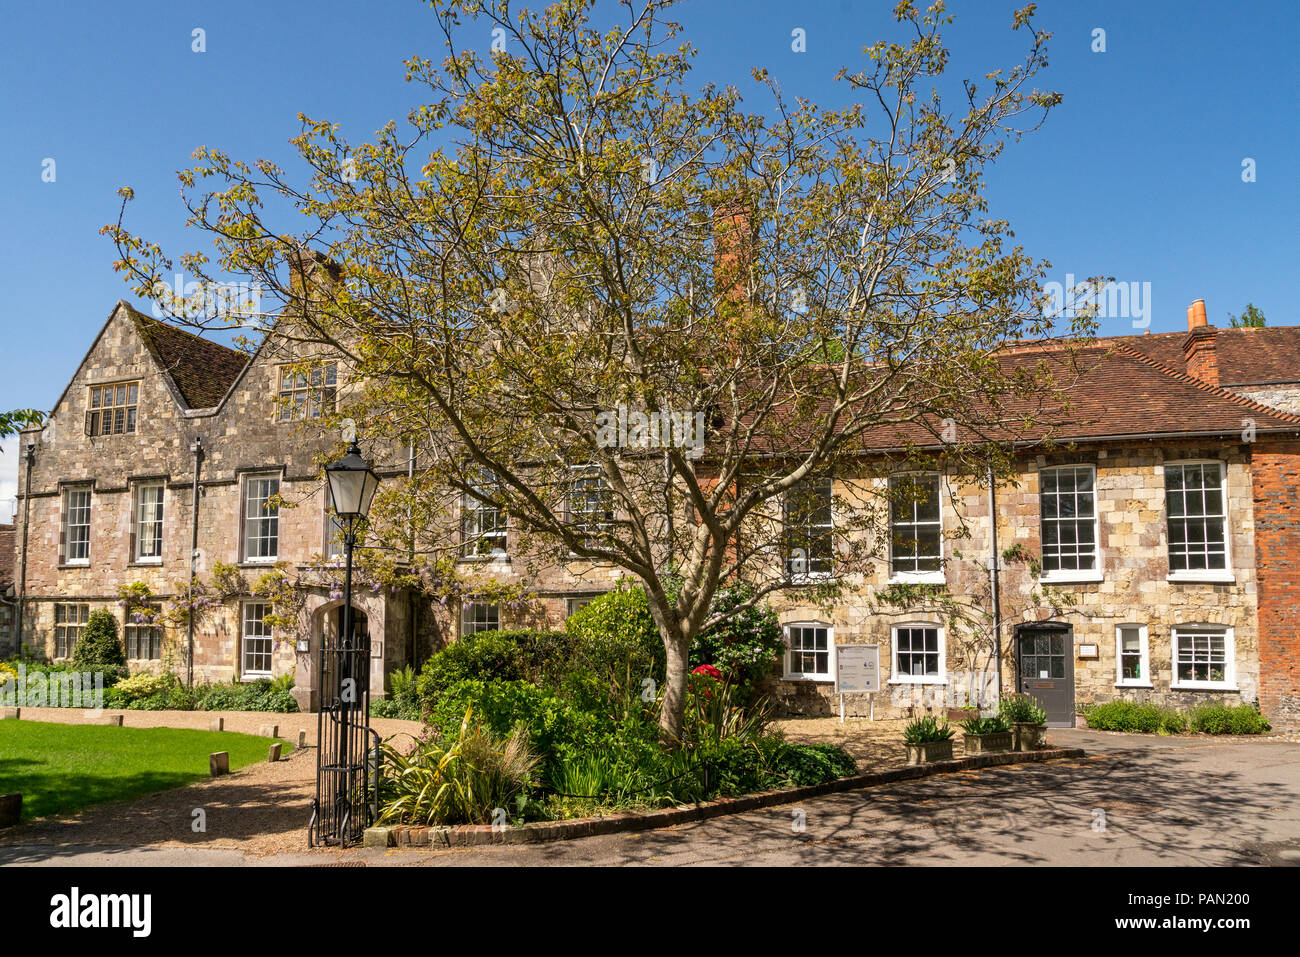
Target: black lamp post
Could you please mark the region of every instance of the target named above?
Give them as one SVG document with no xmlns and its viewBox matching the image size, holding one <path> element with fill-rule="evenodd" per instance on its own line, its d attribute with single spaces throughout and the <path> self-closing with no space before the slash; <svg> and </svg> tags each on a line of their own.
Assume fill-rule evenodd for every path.
<svg viewBox="0 0 1300 957">
<path fill-rule="evenodd" d="M 325 467 L 331 503 L 344 536 L 345 560 L 344 609 L 338 648 L 333 650 L 336 668 L 326 667 L 331 654 L 322 635 L 319 676 L 321 698 L 318 713 L 318 757 L 317 798 L 313 806 L 312 842 L 345 844 L 357 838 L 364 827 L 367 785 L 366 778 L 365 703 L 367 699 L 369 637 L 359 641 L 354 634 L 352 603 L 352 567 L 357 528 L 366 519 L 380 481 L 353 439 L 344 458 Z M 327 804 L 321 804 L 323 780 L 332 779 L 323 789 Z M 330 725 L 327 734 L 323 715 L 330 713 Z M 354 712 L 362 721 L 353 720 Z"/>
</svg>

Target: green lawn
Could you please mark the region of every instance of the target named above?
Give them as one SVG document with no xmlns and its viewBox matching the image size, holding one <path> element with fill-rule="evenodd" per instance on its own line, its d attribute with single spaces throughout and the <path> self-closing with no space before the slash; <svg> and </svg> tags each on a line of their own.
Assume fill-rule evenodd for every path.
<svg viewBox="0 0 1300 957">
<path fill-rule="evenodd" d="M 98 803 L 132 798 L 146 793 L 185 785 L 209 777 L 209 753 L 229 751 L 231 770 L 266 759 L 273 739 L 239 733 L 165 728 L 135 728 L 38 722 L 23 720 L 0 720 L 0 793 L 23 793 L 23 820 L 71 811 Z M 293 746 L 285 741 L 285 755 Z"/>
</svg>

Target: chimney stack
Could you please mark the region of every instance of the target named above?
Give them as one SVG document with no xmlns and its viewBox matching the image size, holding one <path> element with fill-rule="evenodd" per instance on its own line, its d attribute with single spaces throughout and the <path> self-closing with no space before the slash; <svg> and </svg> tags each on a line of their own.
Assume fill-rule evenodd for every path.
<svg viewBox="0 0 1300 957">
<path fill-rule="evenodd" d="M 1189 336 L 1183 341 L 1183 349 L 1187 373 L 1198 380 L 1215 387 L 1219 387 L 1216 340 L 1218 329 L 1208 324 L 1204 299 L 1197 299 L 1187 309 Z"/>
<path fill-rule="evenodd" d="M 734 303 L 743 303 L 748 299 L 749 274 L 753 264 L 754 240 L 754 227 L 751 207 L 744 195 L 737 195 L 717 205 L 714 211 L 714 248 L 715 260 L 714 277 L 718 295 Z"/>
</svg>

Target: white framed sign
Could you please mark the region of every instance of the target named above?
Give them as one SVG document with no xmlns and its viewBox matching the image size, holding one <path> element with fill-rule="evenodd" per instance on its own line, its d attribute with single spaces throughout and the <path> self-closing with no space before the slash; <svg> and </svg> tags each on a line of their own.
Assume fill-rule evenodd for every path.
<svg viewBox="0 0 1300 957">
<path fill-rule="evenodd" d="M 880 691 L 880 645 L 836 645 L 836 659 L 835 688 L 836 694 L 855 693 L 874 693 Z"/>
</svg>

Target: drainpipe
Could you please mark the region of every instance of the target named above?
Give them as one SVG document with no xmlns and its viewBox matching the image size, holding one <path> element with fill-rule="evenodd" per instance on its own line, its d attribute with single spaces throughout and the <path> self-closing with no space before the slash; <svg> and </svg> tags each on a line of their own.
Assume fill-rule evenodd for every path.
<svg viewBox="0 0 1300 957">
<path fill-rule="evenodd" d="M 1000 634 L 1000 599 L 999 578 L 1000 562 L 996 521 L 997 514 L 996 493 L 993 469 L 991 459 L 986 466 L 986 473 L 990 519 L 990 550 L 988 565 L 991 593 L 992 627 L 996 676 L 996 701 L 1000 703 L 1002 684 L 1002 660 Z"/>
<path fill-rule="evenodd" d="M 23 633 L 26 599 L 26 584 L 28 557 L 28 535 L 30 523 L 31 476 L 34 460 L 36 446 L 34 442 L 28 442 L 25 451 L 25 477 L 23 485 L 23 533 L 22 538 L 20 579 L 15 632 L 15 651 L 21 658 L 23 643 Z"/>
<path fill-rule="evenodd" d="M 199 529 L 200 469 L 203 453 L 201 437 L 197 436 L 190 448 L 194 458 L 192 489 L 192 520 L 189 581 L 188 588 L 187 647 L 186 683 L 188 688 L 193 688 L 195 615 L 193 600 L 199 551 L 198 540 Z"/>
</svg>

